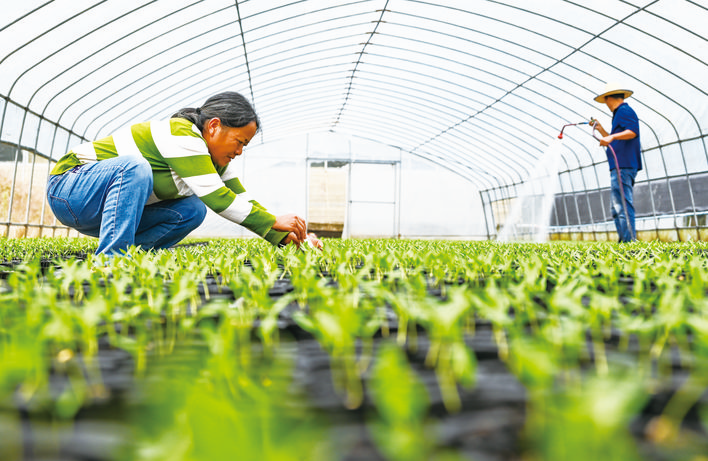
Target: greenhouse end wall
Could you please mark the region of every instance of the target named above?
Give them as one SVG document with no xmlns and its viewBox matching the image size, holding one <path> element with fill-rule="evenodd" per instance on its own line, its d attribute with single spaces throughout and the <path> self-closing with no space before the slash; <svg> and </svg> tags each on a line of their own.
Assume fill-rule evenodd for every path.
<svg viewBox="0 0 708 461">
<path fill-rule="evenodd" d="M 360 139 L 338 136 L 328 133 L 316 133 L 300 138 L 254 146 L 243 156 L 237 158 L 243 184 L 252 196 L 274 214 L 295 213 L 304 216 L 311 214 L 312 196 L 308 196 L 308 183 L 313 181 L 311 165 L 327 162 L 330 168 L 366 167 L 359 173 L 340 175 L 346 181 L 347 197 L 338 194 L 336 200 L 343 200 L 342 206 L 350 206 L 349 221 L 343 225 L 352 231 L 348 237 L 357 238 L 380 237 L 391 238 L 486 239 L 484 216 L 478 190 L 472 183 L 449 170 L 391 147 Z M 254 235 L 210 212 L 204 224 L 194 232 L 193 237 L 232 236 L 249 237 Z"/>
</svg>

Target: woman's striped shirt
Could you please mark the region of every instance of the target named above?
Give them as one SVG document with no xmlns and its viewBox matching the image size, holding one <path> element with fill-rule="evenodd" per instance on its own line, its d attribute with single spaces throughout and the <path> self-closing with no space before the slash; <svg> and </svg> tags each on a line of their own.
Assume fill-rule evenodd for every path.
<svg viewBox="0 0 708 461">
<path fill-rule="evenodd" d="M 144 122 L 120 130 L 108 137 L 76 146 L 59 160 L 51 172 L 52 175 L 62 174 L 78 165 L 99 161 L 118 156 L 142 156 L 150 164 L 153 174 L 153 193 L 147 203 L 196 195 L 212 210 L 223 217 L 241 225 L 276 245 L 288 234 L 271 229 L 276 218 L 257 202 L 249 197 L 236 175 L 234 166 L 219 167 L 215 166 L 208 151 L 207 145 L 199 130 L 191 121 L 181 118 L 173 118 L 168 120 Z"/>
</svg>

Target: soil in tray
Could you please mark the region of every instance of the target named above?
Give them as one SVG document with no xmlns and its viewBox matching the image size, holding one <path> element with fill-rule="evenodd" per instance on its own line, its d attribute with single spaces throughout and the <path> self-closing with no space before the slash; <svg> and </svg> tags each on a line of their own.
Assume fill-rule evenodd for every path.
<svg viewBox="0 0 708 461">
<path fill-rule="evenodd" d="M 130 451 L 133 435 L 132 420 L 151 405 L 142 391 L 140 381 L 134 377 L 134 362 L 131 355 L 122 350 L 110 347 L 106 341 L 101 341 L 98 358 L 105 388 L 103 394 L 89 400 L 70 421 L 59 424 L 45 412 L 31 406 L 17 404 L 16 425 L 8 426 L 7 418 L 0 418 L 0 427 L 18 436 L 12 451 L 6 444 L 4 453 L 24 451 L 25 459 L 48 460 L 118 460 L 120 451 Z M 523 388 L 498 360 L 480 360 L 478 371 L 478 386 L 469 390 L 461 389 L 462 409 L 458 414 L 449 414 L 443 406 L 434 372 L 423 365 L 421 358 L 428 344 L 427 338 L 420 336 L 418 340 L 419 351 L 410 356 L 413 368 L 428 391 L 430 398 L 430 410 L 427 422 L 432 443 L 455 450 L 474 459 L 499 460 L 513 459 L 518 448 L 518 434 L 523 425 L 525 400 Z M 330 440 L 340 453 L 343 461 L 384 460 L 372 438 L 370 420 L 375 417 L 375 410 L 368 392 L 368 373 L 363 376 L 365 398 L 360 408 L 350 409 L 345 408 L 343 394 L 334 388 L 329 354 L 313 339 L 303 339 L 298 341 L 284 341 L 281 348 L 293 358 L 292 385 L 302 391 L 312 412 L 327 423 Z M 66 377 L 56 373 L 51 380 L 52 393 L 58 397 L 68 384 Z M 205 345 L 195 342 L 196 354 L 188 353 L 188 361 L 197 358 Z M 378 339 L 377 344 L 389 340 Z M 1 414 L 7 416 L 7 407 Z"/>
<path fill-rule="evenodd" d="M 452 448 L 466 459 L 495 461 L 523 459 L 525 450 L 521 436 L 525 421 L 528 401 L 525 389 L 498 358 L 493 336 L 489 330 L 480 325 L 474 335 L 466 338 L 467 346 L 474 350 L 477 358 L 477 383 L 472 389 L 460 388 L 461 411 L 451 414 L 445 409 L 434 370 L 424 366 L 430 340 L 423 334 L 416 336 L 416 347 L 408 349 L 407 357 L 414 371 L 427 390 L 430 402 L 427 422 L 432 443 L 442 447 Z M 46 413 L 29 406 L 17 404 L 13 424 L 7 408 L 0 413 L 0 429 L 6 434 L 15 434 L 11 442 L 5 442 L 4 452 L 23 452 L 29 456 L 23 459 L 82 460 L 107 461 L 117 459 L 111 452 L 131 449 L 133 418 L 150 405 L 140 387 L 140 382 L 135 376 L 133 356 L 122 350 L 111 347 L 102 339 L 98 355 L 105 393 L 87 401 L 70 424 L 56 425 Z M 348 409 L 344 406 L 345 395 L 334 387 L 330 356 L 315 339 L 303 334 L 296 340 L 283 330 L 281 349 L 293 359 L 292 384 L 305 396 L 308 408 L 329 426 L 328 437 L 341 454 L 341 459 L 349 461 L 384 460 L 372 436 L 370 421 L 377 416 L 368 388 L 369 372 L 362 375 L 364 398 L 360 408 Z M 673 394 L 685 380 L 687 372 L 675 368 L 672 387 L 657 391 L 633 421 L 631 429 L 646 458 L 658 461 L 672 458 L 664 451 L 660 450 L 649 440 L 651 428 Z M 706 440 L 696 406 L 688 412 L 684 427 L 697 437 Z M 199 359 L 206 345 L 197 341 L 193 347 L 183 347 L 181 355 L 187 362 Z M 58 396 L 67 384 L 65 376 L 53 375 L 51 382 L 54 395 Z M 384 343 L 394 339 L 377 337 L 374 346 L 374 352 Z M 702 399 L 704 405 L 708 398 L 705 394 Z"/>
<path fill-rule="evenodd" d="M 473 334 L 465 338 L 467 346 L 474 351 L 477 360 L 476 385 L 470 389 L 459 387 L 461 408 L 458 413 L 449 413 L 444 406 L 435 372 L 424 364 L 430 342 L 423 330 L 418 328 L 414 346 L 409 343 L 406 349 L 408 361 L 427 391 L 430 402 L 427 422 L 432 443 L 454 449 L 466 459 L 495 461 L 523 459 L 526 455 L 521 435 L 525 424 L 528 399 L 526 390 L 498 357 L 498 349 L 488 323 L 479 321 Z M 71 422 L 58 430 L 47 414 L 29 405 L 16 404 L 14 409 L 0 409 L 0 432 L 17 436 L 7 439 L 4 450 L 16 453 L 24 451 L 25 459 L 80 460 L 113 460 L 112 450 L 130 449 L 134 433 L 133 418 L 150 405 L 140 388 L 142 384 L 136 377 L 133 357 L 125 351 L 110 347 L 104 339 L 97 354 L 106 393 L 88 401 Z M 369 372 L 362 375 L 364 395 L 361 407 L 347 410 L 343 393 L 334 386 L 331 357 L 313 337 L 298 326 L 292 315 L 300 308 L 293 302 L 279 314 L 278 323 L 283 350 L 293 358 L 292 385 L 305 396 L 308 408 L 329 425 L 328 436 L 346 461 L 385 460 L 371 434 L 371 420 L 377 416 L 369 392 Z M 631 429 L 647 460 L 672 459 L 650 441 L 651 427 L 688 374 L 676 348 L 668 347 L 661 370 L 674 374 L 667 388 L 658 389 L 632 423 Z M 631 338 L 626 349 L 618 350 L 620 332 L 613 329 L 604 342 L 604 351 L 611 360 L 632 361 L 642 352 L 635 340 Z M 695 405 L 687 413 L 684 426 L 703 443 L 708 440 Z M 199 289 L 203 298 L 208 290 L 212 299 L 220 297 L 232 299 L 234 294 L 227 287 L 219 288 L 213 276 Z M 278 297 L 293 290 L 291 283 L 283 278 L 270 289 L 271 296 Z M 51 380 L 52 394 L 58 397 L 68 384 L 64 376 L 54 375 Z M 592 338 L 588 333 L 586 365 L 591 370 L 595 359 Z M 386 308 L 389 331 L 395 332 L 398 326 L 395 312 Z M 386 339 L 379 333 L 374 340 L 374 353 L 383 343 L 395 341 L 395 333 Z M 204 344 L 196 341 L 190 361 L 204 350 Z M 436 289 L 431 289 L 431 296 L 442 296 Z M 705 393 L 701 399 L 705 408 L 708 397 Z"/>
</svg>

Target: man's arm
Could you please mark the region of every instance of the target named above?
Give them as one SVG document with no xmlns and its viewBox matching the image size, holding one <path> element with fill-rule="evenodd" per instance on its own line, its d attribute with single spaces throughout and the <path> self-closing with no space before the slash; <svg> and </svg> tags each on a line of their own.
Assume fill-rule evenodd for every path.
<svg viewBox="0 0 708 461">
<path fill-rule="evenodd" d="M 636 137 L 636 133 L 628 129 L 621 132 L 613 134 L 608 135 L 604 135 L 600 142 L 600 146 L 607 146 L 612 142 L 616 140 L 628 140 L 632 139 Z"/>
</svg>

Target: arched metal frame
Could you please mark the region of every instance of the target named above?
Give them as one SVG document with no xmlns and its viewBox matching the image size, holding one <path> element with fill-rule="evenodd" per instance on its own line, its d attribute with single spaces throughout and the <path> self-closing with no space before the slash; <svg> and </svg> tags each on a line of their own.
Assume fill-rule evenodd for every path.
<svg viewBox="0 0 708 461">
<path fill-rule="evenodd" d="M 524 180 L 565 123 L 597 118 L 609 126 L 607 110 L 591 100 L 606 80 L 622 80 L 636 92 L 630 102 L 640 115 L 645 171 L 637 182 L 650 192 L 651 216 L 643 217 L 642 230 L 671 229 L 680 240 L 684 229 L 693 229 L 697 238 L 705 238 L 706 199 L 693 189 L 695 181 L 708 173 L 708 103 L 708 56 L 705 31 L 708 7 L 691 0 L 603 1 L 604 11 L 591 4 L 565 0 L 533 2 L 478 0 L 355 0 L 334 3 L 323 0 L 278 1 L 252 0 L 152 0 L 136 7 L 114 0 L 83 2 L 48 0 L 6 6 L 0 37 L 6 46 L 0 53 L 0 143 L 15 152 L 10 197 L 15 195 L 19 163 L 24 156 L 46 160 L 46 169 L 75 143 L 104 136 L 131 121 L 166 117 L 181 107 L 198 105 L 212 93 L 236 89 L 251 97 L 264 122 L 259 142 L 325 129 L 345 135 L 355 135 L 401 149 L 405 153 L 431 161 L 474 183 L 480 192 L 489 239 L 495 235 L 500 218 L 493 210 L 515 198 Z M 607 186 L 606 161 L 595 140 L 578 130 L 568 130 L 563 152 L 560 199 L 554 211 L 559 231 L 609 236 L 607 203 L 601 204 L 601 216 L 594 216 L 591 203 Z M 12 200 L 0 214 L 0 225 L 29 228 L 64 229 L 56 223 L 46 223 L 44 203 L 39 224 L 30 217 L 31 191 L 23 214 L 12 208 Z M 691 210 L 678 210 L 673 188 L 677 181 L 686 184 Z M 654 188 L 666 189 L 672 212 L 661 211 L 655 203 Z M 590 211 L 590 222 L 582 222 L 581 207 Z"/>
</svg>

